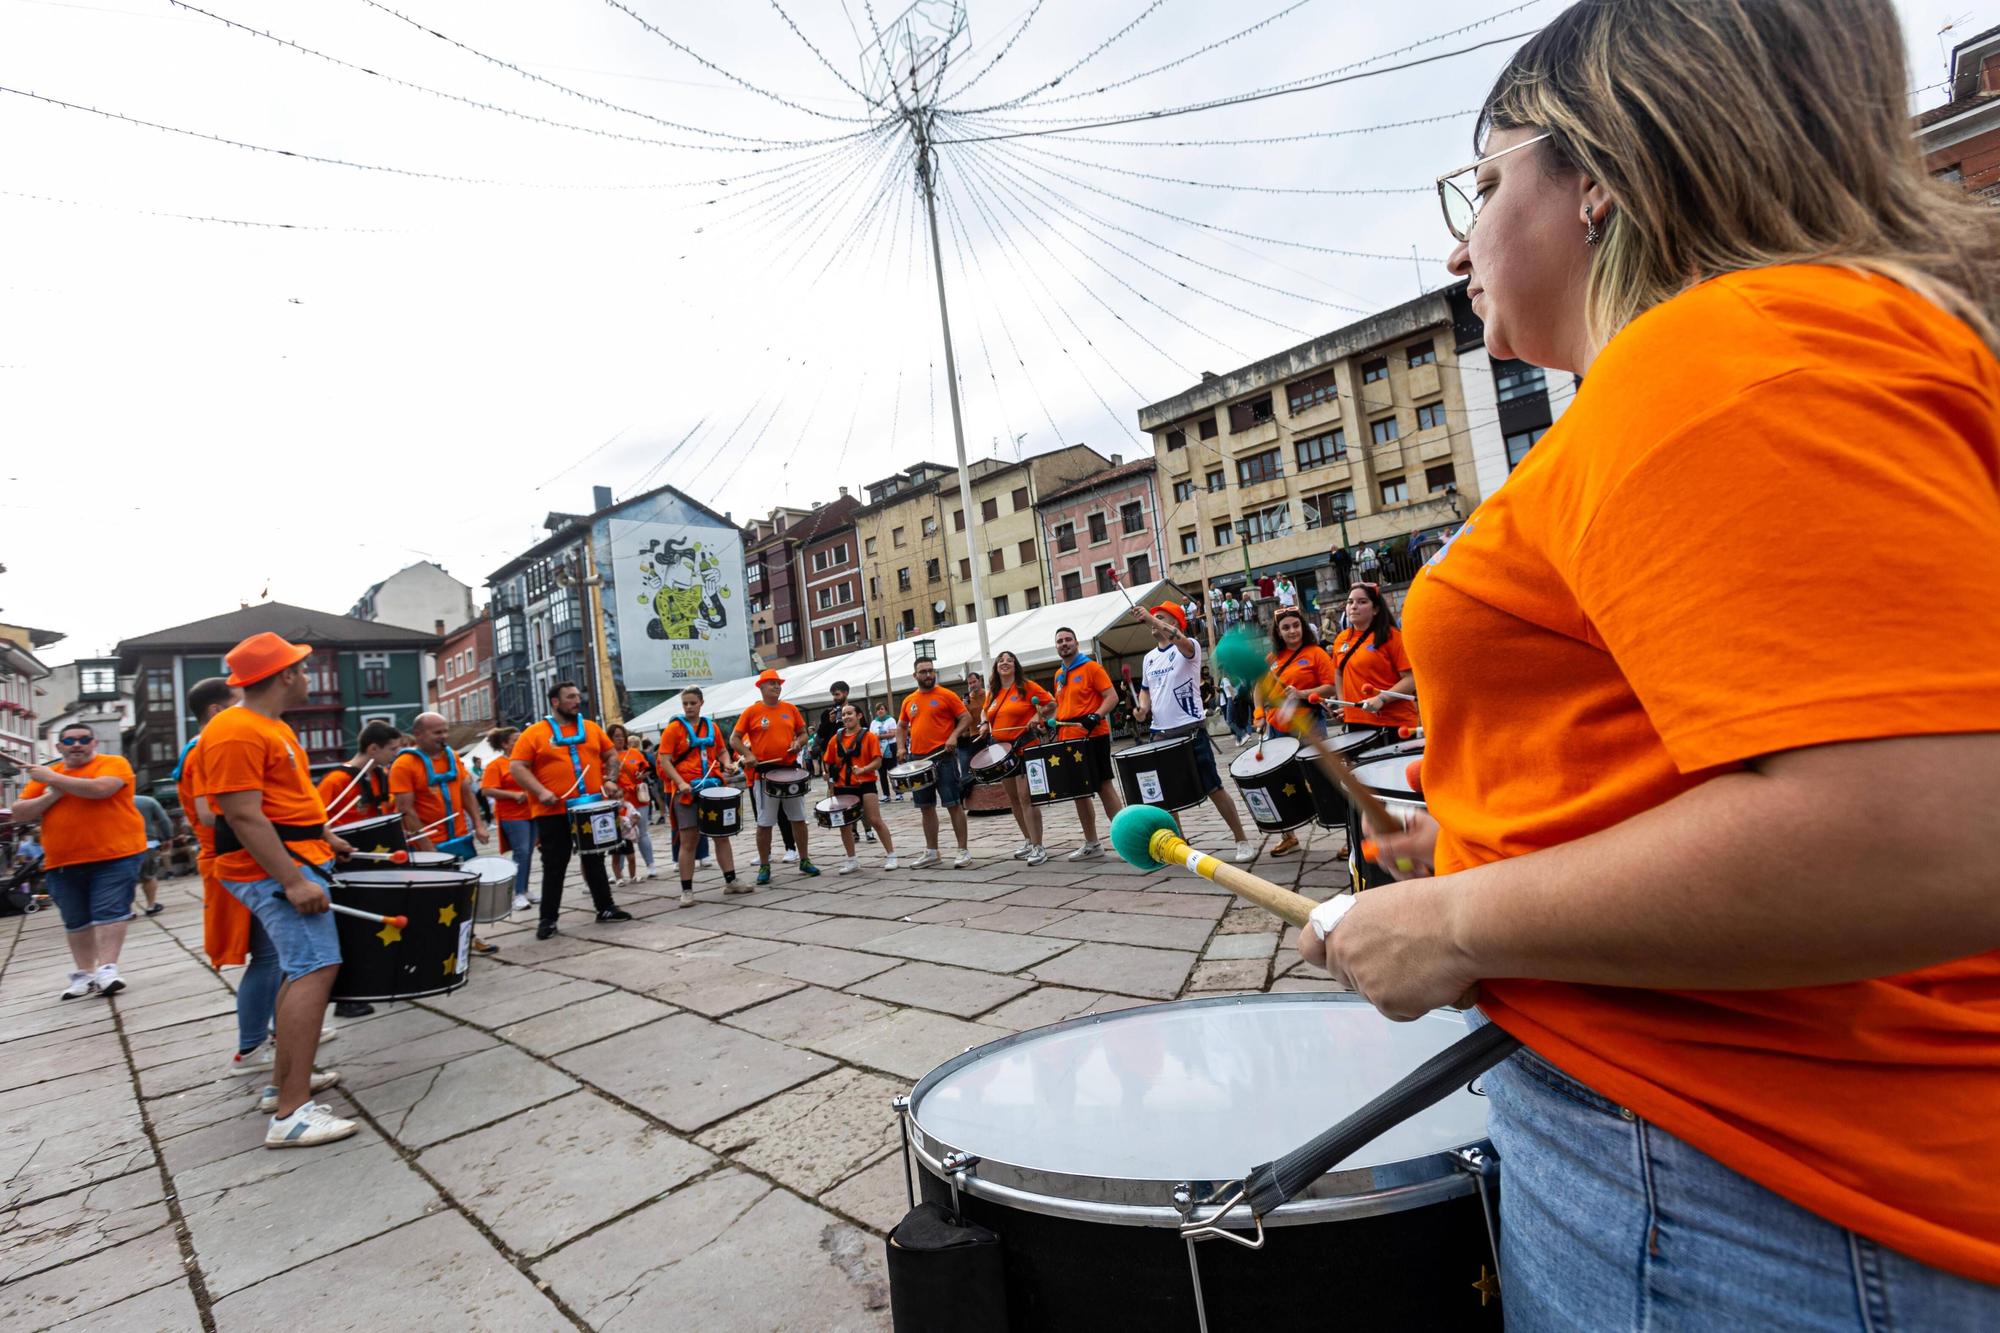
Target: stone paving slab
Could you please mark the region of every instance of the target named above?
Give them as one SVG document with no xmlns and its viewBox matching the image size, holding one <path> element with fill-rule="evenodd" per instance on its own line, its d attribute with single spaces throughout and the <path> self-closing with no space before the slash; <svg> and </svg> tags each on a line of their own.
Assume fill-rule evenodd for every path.
<svg viewBox="0 0 2000 1333">
<path fill-rule="evenodd" d="M 794 910 L 789 905 L 783 909 L 747 905 L 738 907 L 735 911 L 710 918 L 704 925 L 704 929 L 734 935 L 756 938 L 781 939 L 800 928 L 827 919 L 823 914 Z"/>
<path fill-rule="evenodd" d="M 1035 988 L 1033 982 L 1007 976 L 912 961 L 850 986 L 851 992 L 895 1003 L 970 1018 Z"/>
<path fill-rule="evenodd" d="M 707 940 L 672 951 L 672 956 L 681 959 L 697 959 L 734 964 L 742 964 L 777 952 L 787 944 L 788 940 L 744 937 L 718 934 Z M 829 926 L 837 923 L 825 922 Z"/>
<path fill-rule="evenodd" d="M 930 1070 L 968 1048 L 1011 1035 L 1009 1030 L 912 1009 L 896 1011 L 879 1019 L 815 1043 L 815 1048 L 847 1061 L 915 1081 Z"/>
<path fill-rule="evenodd" d="M 1094 988 L 1157 999 L 1171 999 L 1179 994 L 1196 960 L 1193 953 L 1142 948 L 1118 944 L 1085 943 L 1055 959 L 1037 966 L 1032 974 L 1038 982 L 1082 988 Z"/>
<path fill-rule="evenodd" d="M 682 1131 L 694 1131 L 834 1067 L 828 1059 L 686 1013 L 553 1057 L 558 1066 Z"/>
<path fill-rule="evenodd" d="M 682 960 L 673 979 L 650 989 L 649 994 L 672 1005 L 711 1017 L 720 1017 L 795 990 L 805 983 L 771 972 L 698 959 Z M 761 958 L 753 961 L 762 963 L 768 960 Z"/>
<path fill-rule="evenodd" d="M 1005 907 L 1050 908 L 1060 908 L 1086 895 L 1086 891 L 1072 887 L 1024 886 L 991 901 Z"/>
<path fill-rule="evenodd" d="M 497 1037 L 538 1056 L 553 1055 L 656 1020 L 677 1012 L 670 1006 L 643 996 L 614 991 L 496 1030 Z"/>
<path fill-rule="evenodd" d="M 90 1124 L 65 1125 L 58 1119 L 31 1134 L 10 1134 L 0 1146 L 0 1209 L 12 1209 L 151 1166 L 156 1158 L 136 1113 Z"/>
<path fill-rule="evenodd" d="M 843 988 L 898 966 L 892 958 L 813 944 L 788 944 L 783 949 L 745 964 L 751 970 L 766 971 L 804 982 L 831 988 Z"/>
<path fill-rule="evenodd" d="M 1067 914 L 1063 921 L 1042 927 L 1035 933 L 1040 936 L 1132 945 L 1153 948 L 1200 951 L 1214 929 L 1209 920 L 1165 915 L 1142 915 L 1101 911 L 1081 911 Z"/>
<path fill-rule="evenodd" d="M 980 1016 L 981 1023 L 1021 1031 L 1065 1021 L 1083 1014 L 1105 997 L 1101 992 L 1042 985 L 1022 997 Z"/>
<path fill-rule="evenodd" d="M 817 1050 L 820 1042 L 834 1039 L 871 1021 L 889 1016 L 894 1008 L 863 997 L 809 986 L 784 996 L 725 1017 L 725 1023 L 791 1045 Z"/>
<path fill-rule="evenodd" d="M 497 1046 L 436 1067 L 354 1092 L 355 1099 L 382 1125 L 383 1131 L 405 1144 L 421 1147 L 511 1115 L 576 1090 L 576 1082 L 535 1058 L 508 1046 Z"/>
<path fill-rule="evenodd" d="M 78 1039 L 62 1031 L 7 1043 L 4 1048 L 5 1059 L 0 1059 L 0 1093 L 54 1079 L 124 1066 L 123 1046 L 112 1031 Z"/>
<path fill-rule="evenodd" d="M 898 920 L 938 906 L 938 900 L 918 897 L 864 895 L 848 891 L 824 891 L 803 896 L 785 905 L 786 910 L 805 910 L 832 916 Z M 788 934 L 786 938 L 800 938 L 795 934 Z"/>
<path fill-rule="evenodd" d="M 1279 939 L 1276 932 L 1242 933 L 1216 936 L 1203 951 L 1204 961 L 1250 960 L 1265 961 L 1272 957 Z"/>
<path fill-rule="evenodd" d="M 423 1218 L 217 1301 L 213 1309 L 218 1333 L 377 1333 L 381 1330 L 419 1328 L 505 1330 L 509 1333 L 570 1333 L 574 1326 L 458 1214 L 442 1214 Z"/>
<path fill-rule="evenodd" d="M 534 1016 L 595 995 L 607 993 L 609 988 L 600 984 L 577 980 L 549 970 L 514 966 L 490 965 L 481 967 L 478 980 L 450 994 L 431 997 L 417 1002 L 423 1007 L 444 1016 L 491 1029 Z"/>
<path fill-rule="evenodd" d="M 171 1228 L 161 1228 L 122 1244 L 101 1250 L 73 1262 L 0 1287 L 0 1328 L 22 1331 L 41 1330 L 88 1315 L 180 1277 L 183 1259 Z"/>
<path fill-rule="evenodd" d="M 905 1163 L 899 1144 L 897 1150 L 820 1195 L 819 1202 L 880 1232 L 890 1231 L 910 1209 Z"/>
<path fill-rule="evenodd" d="M 783 943 L 806 943 L 848 948 L 887 937 L 903 928 L 898 923 L 865 917 L 832 917 L 783 936 Z"/>
<path fill-rule="evenodd" d="M 1199 962 L 1186 982 L 1189 992 L 1240 991 L 1261 991 L 1268 979 L 1269 963 L 1263 959 Z"/>
<path fill-rule="evenodd" d="M 591 1093 L 579 1091 L 424 1152 L 419 1161 L 460 1204 L 471 1211 L 516 1253 L 534 1257 L 712 1168 L 716 1159 L 710 1154 Z"/>
<path fill-rule="evenodd" d="M 191 1333 L 202 1326 L 191 1286 L 185 1279 L 167 1283 L 59 1325 L 61 1333 L 174 1333 Z"/>
<path fill-rule="evenodd" d="M 1068 942 L 946 925 L 922 925 L 911 927 L 859 946 L 863 949 L 928 962 L 974 968 L 993 972 L 1012 973 L 1035 965 L 1071 947 Z"/>
<path fill-rule="evenodd" d="M 852 1069 L 841 1069 L 778 1095 L 697 1135 L 696 1142 L 736 1163 L 809 1196 L 819 1194 L 900 1145 L 900 1131 L 890 1102 L 906 1090 L 900 1083 Z"/>
<path fill-rule="evenodd" d="M 170 1221 L 159 1173 L 149 1165 L 131 1173 L 0 1215 L 0 1286 L 165 1227 Z"/>
<path fill-rule="evenodd" d="M 1224 890 L 1215 890 L 1195 896 L 1185 895 L 1166 896 L 1154 891 L 1139 892 L 1120 889 L 1097 889 L 1065 905 L 1077 911 L 1130 913 L 1191 918 L 1212 922 L 1224 915 L 1234 898 Z M 1206 881 L 1194 881 L 1205 885 Z"/>
<path fill-rule="evenodd" d="M 1081 914 L 1064 910 L 1013 905 L 1002 907 L 990 915 L 981 917 L 972 923 L 977 929 L 1020 934 L 1032 934 L 1056 926 L 1066 921 L 1078 918 Z M 1061 931 L 1049 929 L 1048 934 L 1060 937 Z"/>
</svg>

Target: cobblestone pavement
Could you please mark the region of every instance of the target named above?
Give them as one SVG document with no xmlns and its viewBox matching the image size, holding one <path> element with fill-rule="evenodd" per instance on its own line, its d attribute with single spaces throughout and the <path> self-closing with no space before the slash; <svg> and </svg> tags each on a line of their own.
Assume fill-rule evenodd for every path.
<svg viewBox="0 0 2000 1333">
<path fill-rule="evenodd" d="M 344 1076 L 330 1103 L 364 1127 L 338 1146 L 286 1152 L 264 1150 L 251 1080 L 225 1073 L 235 1034 L 230 972 L 218 977 L 200 956 L 199 884 L 188 878 L 163 884 L 164 915 L 135 923 L 122 963 L 131 988 L 114 1000 L 57 1001 L 68 961 L 54 911 L 0 920 L 0 1327 L 117 1330 L 554 1329 L 859 1330 L 889 1327 L 882 1235 L 907 1208 L 891 1098 L 963 1048 L 1073 1016 L 1201 993 L 1331 988 L 1324 975 L 1304 969 L 1276 922 L 1183 870 L 1140 873 L 1112 859 L 1075 865 L 1060 858 L 1081 839 L 1068 808 L 1050 815 L 1051 861 L 1036 868 L 1009 858 L 1019 835 L 1006 816 L 972 819 L 973 866 L 938 868 L 884 872 L 872 847 L 860 873 L 840 877 L 834 835 L 811 828 L 818 880 L 778 863 L 771 888 L 725 899 L 716 870 L 699 872 L 697 907 L 679 910 L 674 873 L 616 891 L 636 921 L 597 926 L 573 871 L 560 935 L 536 943 L 530 921 L 481 931 L 501 947 L 457 993 L 343 1021 L 320 1061 Z M 1303 857 L 1259 858 L 1254 870 L 1320 899 L 1345 887 L 1343 834 L 1311 829 Z M 1227 831 L 1208 805 L 1182 815 L 1194 845 L 1225 854 Z M 904 866 L 923 843 L 908 801 L 887 806 Z"/>
</svg>

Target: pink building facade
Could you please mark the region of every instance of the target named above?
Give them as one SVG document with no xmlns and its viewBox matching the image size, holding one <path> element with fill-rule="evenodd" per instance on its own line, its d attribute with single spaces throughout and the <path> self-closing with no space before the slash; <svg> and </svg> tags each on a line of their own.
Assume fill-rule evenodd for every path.
<svg viewBox="0 0 2000 1333">
<path fill-rule="evenodd" d="M 1114 453 L 1110 469 L 1044 497 L 1037 505 L 1052 601 L 1062 602 L 1113 590 L 1112 572 L 1129 587 L 1142 585 L 1162 576 L 1165 567 L 1162 524 L 1153 457 L 1126 464 Z"/>
</svg>

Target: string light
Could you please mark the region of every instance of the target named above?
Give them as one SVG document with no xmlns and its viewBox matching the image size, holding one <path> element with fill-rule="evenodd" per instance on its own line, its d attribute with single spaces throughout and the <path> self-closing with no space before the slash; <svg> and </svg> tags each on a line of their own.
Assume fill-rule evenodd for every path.
<svg viewBox="0 0 2000 1333">
<path fill-rule="evenodd" d="M 962 96 L 975 86 L 1004 59 L 1041 10 L 1046 0 L 1034 0 L 1032 6 L 998 53 L 968 81 L 952 93 L 951 97 Z"/>
<path fill-rule="evenodd" d="M 874 123 L 872 118 L 841 115 L 812 108 L 752 83 L 699 54 L 662 30 L 620 0 L 604 0 L 610 7 L 625 14 L 647 32 L 704 67 L 743 88 L 786 107 L 823 119 L 852 123 Z"/>
<path fill-rule="evenodd" d="M 1164 4 L 1166 0 L 1152 0 L 1142 12 L 1056 76 L 1026 93 L 988 107 L 971 109 L 970 114 L 1002 110 L 1022 104 L 1039 93 L 1055 87 L 1070 75 L 1076 72 L 1133 30 Z"/>
</svg>

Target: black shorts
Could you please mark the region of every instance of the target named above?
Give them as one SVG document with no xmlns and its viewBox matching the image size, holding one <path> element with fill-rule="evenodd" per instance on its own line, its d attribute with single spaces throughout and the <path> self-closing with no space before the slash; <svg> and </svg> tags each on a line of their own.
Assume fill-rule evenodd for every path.
<svg viewBox="0 0 2000 1333">
<path fill-rule="evenodd" d="M 1111 756 L 1111 735 L 1105 734 L 1085 738 L 1084 742 L 1090 781 L 1093 793 L 1105 783 L 1116 781 Z"/>
<path fill-rule="evenodd" d="M 836 796 L 852 796 L 858 798 L 879 794 L 877 788 L 872 782 L 864 785 L 846 786 L 836 785 L 832 787 L 832 794 Z"/>
</svg>

